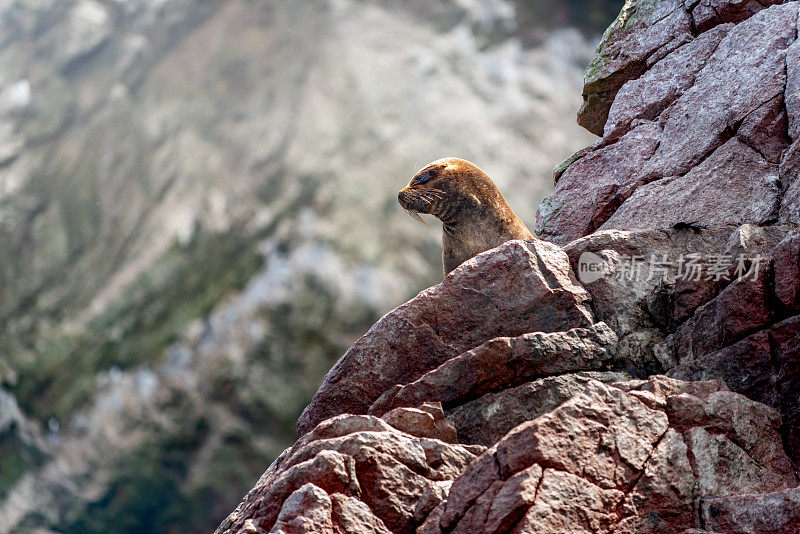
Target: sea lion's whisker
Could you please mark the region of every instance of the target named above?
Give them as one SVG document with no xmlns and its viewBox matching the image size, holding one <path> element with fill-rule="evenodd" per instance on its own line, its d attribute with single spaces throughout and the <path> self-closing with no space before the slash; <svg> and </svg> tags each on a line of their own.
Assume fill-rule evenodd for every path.
<svg viewBox="0 0 800 534">
<path fill-rule="evenodd" d="M 420 215 L 416 212 L 406 209 L 406 213 L 412 218 L 425 225 L 427 225 Z"/>
</svg>

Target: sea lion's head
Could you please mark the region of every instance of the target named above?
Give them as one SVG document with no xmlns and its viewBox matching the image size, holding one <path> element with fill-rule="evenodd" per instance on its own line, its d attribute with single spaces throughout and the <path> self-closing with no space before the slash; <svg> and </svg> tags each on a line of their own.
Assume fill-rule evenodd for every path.
<svg viewBox="0 0 800 534">
<path fill-rule="evenodd" d="M 465 212 L 474 212 L 481 209 L 483 204 L 495 202 L 498 197 L 502 198 L 494 183 L 483 171 L 473 164 L 465 160 L 457 158 L 443 158 L 427 165 L 417 172 L 408 185 L 398 193 L 398 203 L 417 219 L 420 214 L 429 214 L 438 218 L 447 225 L 452 224 Z"/>
<path fill-rule="evenodd" d="M 445 158 L 430 163 L 417 172 L 409 184 L 398 193 L 399 204 L 416 218 L 421 220 L 420 214 L 431 214 L 443 222 L 442 252 L 443 270 L 445 275 L 470 258 L 512 239 L 530 239 L 534 237 L 508 205 L 492 180 L 480 169 L 470 162 L 456 158 Z"/>
</svg>

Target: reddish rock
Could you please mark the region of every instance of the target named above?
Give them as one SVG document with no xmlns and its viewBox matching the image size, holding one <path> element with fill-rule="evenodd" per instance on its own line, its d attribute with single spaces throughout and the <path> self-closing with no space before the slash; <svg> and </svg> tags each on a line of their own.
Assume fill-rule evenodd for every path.
<svg viewBox="0 0 800 534">
<path fill-rule="evenodd" d="M 331 518 L 332 505 L 331 500 L 327 493 L 313 484 L 309 483 L 304 485 L 289 496 L 284 503 L 274 527 L 270 530 L 270 534 L 303 534 L 311 532 L 317 532 L 321 534 L 335 534 Z"/>
<path fill-rule="evenodd" d="M 774 291 L 776 296 L 788 311 L 800 311 L 800 235 L 794 235 L 783 240 L 775 249 L 773 253 Z"/>
<path fill-rule="evenodd" d="M 516 533 L 539 532 L 562 532 L 590 534 L 600 532 L 609 532 L 617 519 L 616 509 L 624 496 L 624 492 L 614 489 L 605 489 L 597 486 L 581 477 L 554 469 L 545 469 L 535 504 L 525 514 L 512 531 Z"/>
<path fill-rule="evenodd" d="M 631 231 L 601 231 L 571 243 L 564 248 L 579 279 L 584 277 L 584 285 L 592 297 L 592 307 L 598 319 L 607 322 L 620 337 L 658 325 L 666 326 L 671 320 L 671 304 L 659 314 L 648 301 L 665 283 L 669 285 L 678 284 L 678 269 L 682 259 L 693 253 L 708 256 L 725 252 L 727 244 L 736 228 L 724 225 L 705 229 L 700 233 L 675 229 Z M 594 280 L 586 280 L 581 265 L 581 257 L 587 258 L 589 254 L 596 255 L 608 262 L 610 269 L 606 275 Z M 702 276 L 698 283 L 708 285 L 706 277 Z"/>
<path fill-rule="evenodd" d="M 535 502 L 542 478 L 543 470 L 537 463 L 506 479 L 502 484 L 493 499 L 484 524 L 485 532 L 507 532 L 517 521 Z"/>
<path fill-rule="evenodd" d="M 421 526 L 417 528 L 416 534 L 441 534 L 439 523 L 445 506 L 444 502 L 433 510 Z"/>
<path fill-rule="evenodd" d="M 778 223 L 762 226 L 747 223 L 741 226 L 733 232 L 725 246 L 725 253 L 735 258 L 740 256 L 750 258 L 760 255 L 766 257 L 770 256 L 777 245 L 788 236 L 797 233 L 797 226 L 790 223 Z"/>
<path fill-rule="evenodd" d="M 788 114 L 788 133 L 792 140 L 797 141 L 800 137 L 800 41 L 795 41 L 787 50 L 786 64 L 787 68 L 787 84 L 784 92 L 786 107 Z"/>
<path fill-rule="evenodd" d="M 728 345 L 767 325 L 773 319 L 769 301 L 770 291 L 768 280 L 769 272 L 762 272 L 758 279 L 744 278 L 733 282 L 714 299 L 699 308 L 694 315 L 691 333 L 692 354 L 696 357 Z"/>
<path fill-rule="evenodd" d="M 723 349 L 702 355 L 697 355 L 690 352 L 679 354 L 680 364 L 669 372 L 670 376 L 684 380 L 702 380 L 710 378 L 720 378 L 733 390 L 781 411 L 784 419 L 782 429 L 787 452 L 794 459 L 800 459 L 800 408 L 796 400 L 800 397 L 800 322 L 800 315 L 785 320 L 769 328 L 757 332 Z"/>
<path fill-rule="evenodd" d="M 698 492 L 702 495 L 749 493 L 764 491 L 765 487 L 791 487 L 798 483 L 790 473 L 773 471 L 773 466 L 762 466 L 759 458 L 753 458 L 744 450 L 725 436 L 710 432 L 703 428 L 694 428 L 686 433 L 687 446 L 692 450 Z M 784 456 L 785 463 L 791 465 L 788 459 Z M 719 477 L 720 473 L 727 474 L 724 478 Z"/>
<path fill-rule="evenodd" d="M 253 519 L 257 526 L 269 529 L 277 519 L 283 508 L 284 504 L 296 490 L 305 484 L 312 484 L 321 491 L 330 493 L 341 492 L 351 492 L 356 493 L 360 491 L 355 469 L 355 465 L 352 459 L 335 451 L 325 450 L 318 456 L 296 464 L 272 477 L 269 493 L 270 498 L 263 501 L 258 517 L 248 517 L 243 519 Z"/>
<path fill-rule="evenodd" d="M 777 372 L 772 364 L 770 343 L 768 333 L 762 331 L 751 335 L 732 345 L 719 350 L 699 356 L 690 353 L 679 353 L 678 357 L 679 365 L 668 372 L 669 375 L 682 380 L 705 380 L 716 378 L 723 380 L 732 390 L 773 406 L 778 402 L 777 385 Z"/>
<path fill-rule="evenodd" d="M 707 60 L 717 48 L 720 42 L 733 25 L 723 25 L 708 32 L 681 46 L 654 65 L 640 77 L 628 81 L 618 92 L 611 107 L 604 131 L 604 138 L 615 138 L 627 131 L 632 121 L 636 119 L 653 120 L 695 82 L 696 75 L 705 65 Z"/>
<path fill-rule="evenodd" d="M 239 506 L 217 530 L 218 534 L 240 532 L 246 524 L 265 532 L 279 527 L 286 532 L 298 532 L 294 525 L 325 524 L 321 517 L 326 516 L 329 522 L 356 524 L 378 524 L 393 532 L 411 532 L 423 518 L 414 519 L 421 498 L 437 491 L 443 482 L 453 481 L 476 457 L 466 448 L 426 437 L 418 438 L 395 429 L 379 419 L 368 416 L 342 415 L 326 421 L 301 439 L 269 468 Z M 359 502 L 338 498 L 331 502 L 327 495 L 341 495 Z M 358 510 L 370 509 L 373 516 L 359 516 Z M 304 505 L 314 514 L 312 519 L 303 510 Z"/>
<path fill-rule="evenodd" d="M 800 397 L 800 316 L 795 316 L 776 325 L 770 332 L 772 342 L 774 347 L 773 354 L 774 361 L 779 362 L 779 389 L 780 407 L 784 422 L 784 428 L 783 432 L 786 449 L 789 454 L 796 462 L 800 462 L 800 402 L 797 401 Z"/>
<path fill-rule="evenodd" d="M 438 410 L 411 408 L 396 408 L 383 415 L 382 419 L 394 428 L 418 437 L 432 437 L 450 443 L 457 443 L 457 437 L 456 428 L 445 416 L 439 403 Z"/>
<path fill-rule="evenodd" d="M 640 376 L 661 372 L 676 366 L 674 348 L 664 348 L 664 335 L 693 313 L 695 309 L 710 300 L 729 283 L 731 276 L 715 281 L 708 268 L 714 257 L 756 254 L 771 249 L 770 244 L 776 243 L 791 229 L 786 225 L 777 225 L 773 228 L 755 230 L 747 226 L 737 229 L 733 226 L 723 225 L 696 232 L 686 229 L 668 229 L 656 231 L 602 231 L 575 241 L 564 247 L 575 270 L 592 296 L 592 307 L 598 319 L 607 322 L 619 336 L 620 342 L 610 368 Z M 583 265 L 588 259 L 606 262 L 609 270 L 599 278 L 587 279 Z M 703 269 L 699 278 L 684 276 L 690 253 L 701 256 Z M 730 266 L 730 271 L 735 271 L 735 264 Z"/>
<path fill-rule="evenodd" d="M 756 533 L 795 534 L 800 533 L 800 487 L 778 492 L 705 499 L 700 506 L 700 513 L 704 524 L 708 530 L 730 534 L 749 534 Z"/>
<path fill-rule="evenodd" d="M 324 490 L 310 483 L 296 490 L 284 503 L 275 525 L 269 532 L 273 534 L 294 534 L 319 533 L 323 534 L 358 533 L 391 534 L 383 522 L 371 512 L 368 506 L 358 499 L 339 493 L 328 495 Z M 247 520 L 242 532 L 254 534 L 261 532 L 253 520 Z"/>
<path fill-rule="evenodd" d="M 783 157 L 780 167 L 780 172 L 781 182 L 784 192 L 781 205 L 780 216 L 780 220 L 800 224 L 800 138 L 793 143 L 793 144 L 786 152 Z"/>
<path fill-rule="evenodd" d="M 581 392 L 590 380 L 596 380 L 606 383 L 622 381 L 630 378 L 625 373 L 609 372 L 582 372 L 539 379 L 517 387 L 486 395 L 452 409 L 449 416 L 458 431 L 459 438 L 462 443 L 475 443 L 486 446 L 491 446 L 518 425 L 536 418 L 554 409 Z"/>
<path fill-rule="evenodd" d="M 663 131 L 659 148 L 643 170 L 643 181 L 684 174 L 727 140 L 740 122 L 765 103 L 782 94 L 786 80 L 784 51 L 795 37 L 797 24 L 798 3 L 793 2 L 783 5 L 773 6 L 756 14 L 729 31 L 696 79 L 694 85 L 681 96 L 661 117 Z"/>
<path fill-rule="evenodd" d="M 785 221 L 792 222 L 796 224 L 800 224 L 800 180 L 795 180 L 788 189 L 784 195 L 782 201 L 780 215 L 780 220 Z"/>
<path fill-rule="evenodd" d="M 716 27 L 692 40 L 677 39 L 673 32 L 660 28 L 660 42 L 673 42 L 660 61 L 649 62 L 623 52 L 632 34 L 646 43 L 653 37 L 638 25 L 648 17 L 650 7 L 638 14 L 639 5 L 628 3 L 621 17 L 629 22 L 608 32 L 593 64 L 587 72 L 587 103 L 582 113 L 593 126 L 605 125 L 607 110 L 612 110 L 604 138 L 566 165 L 553 193 L 542 202 L 537 217 L 536 231 L 544 238 L 562 244 L 602 228 L 660 228 L 681 221 L 700 220 L 703 224 L 761 222 L 776 219 L 781 205 L 781 187 L 791 189 L 782 202 L 781 220 L 800 222 L 800 188 L 778 180 L 777 164 L 791 139 L 786 135 L 796 130 L 798 99 L 790 88 L 784 106 L 784 87 L 793 87 L 798 75 L 792 70 L 793 81 L 788 81 L 786 53 L 797 32 L 798 3 L 794 2 L 763 8 L 762 4 L 710 0 L 689 5 L 698 13 L 705 8 L 719 15 L 707 25 L 740 20 L 739 24 Z M 673 19 L 672 2 L 657 2 L 664 25 Z M 657 31 L 657 25 L 649 24 L 648 31 Z M 655 120 L 656 124 L 642 123 L 642 119 Z"/>
<path fill-rule="evenodd" d="M 342 494 L 337 493 L 331 495 L 332 507 L 331 514 L 333 523 L 337 527 L 337 532 L 348 533 L 390 534 L 391 530 L 387 529 L 382 520 L 373 514 L 369 507 L 359 499 Z M 309 532 L 319 532 L 313 529 Z"/>
<path fill-rule="evenodd" d="M 780 418 L 774 410 L 726 390 L 720 381 L 687 383 L 661 376 L 647 380 L 622 383 L 615 387 L 593 382 L 578 396 L 533 421 L 520 425 L 469 466 L 452 486 L 438 526 L 427 523 L 425 532 L 677 532 L 700 526 L 693 511 L 703 498 L 784 490 L 798 485 L 789 460 L 783 452 L 778 433 Z"/>
<path fill-rule="evenodd" d="M 576 474 L 604 488 L 621 488 L 629 485 L 652 451 L 652 447 L 667 431 L 667 418 L 664 413 L 653 410 L 621 390 L 593 381 L 588 384 L 584 392 L 553 411 L 518 427 L 498 443 L 495 456 L 499 464 L 501 475 L 517 472 L 535 462 Z"/>
<path fill-rule="evenodd" d="M 510 338 L 504 337 L 496 338 L 450 360 L 416 380 L 405 385 L 398 385 L 386 391 L 370 408 L 369 413 L 378 416 L 398 406 L 415 406 L 427 401 L 439 401 L 446 405 L 460 404 L 484 394 L 520 384 L 531 379 L 573 371 L 598 369 L 611 359 L 616 347 L 616 334 L 602 322 L 588 328 L 573 329 L 569 331 L 549 334 L 537 333 Z"/>
<path fill-rule="evenodd" d="M 716 25 L 726 22 L 739 22 L 748 18 L 769 5 L 782 3 L 786 0 L 699 0 L 686 0 L 687 7 L 691 6 L 691 14 L 696 31 L 705 32 Z"/>
<path fill-rule="evenodd" d="M 792 142 L 787 133 L 788 126 L 787 115 L 783 95 L 778 95 L 762 105 L 745 118 L 738 130 L 736 135 L 738 139 L 755 150 L 768 162 L 774 164 L 780 163 L 782 156 Z"/>
<path fill-rule="evenodd" d="M 676 532 L 693 525 L 693 502 L 695 494 L 695 477 L 689 457 L 689 450 L 681 433 L 670 427 L 655 449 L 636 487 L 636 491 L 629 494 L 623 506 L 624 513 L 628 516 L 620 522 L 622 532 L 657 532 L 661 530 Z M 646 514 L 639 512 L 645 510 L 650 512 Z"/>
<path fill-rule="evenodd" d="M 446 361 L 491 339 L 502 336 L 518 336 L 528 332 L 555 332 L 591 324 L 591 314 L 585 305 L 588 295 L 574 280 L 566 254 L 557 246 L 538 240 L 512 241 L 467 261 L 447 276 L 442 283 L 421 293 L 414 299 L 386 315 L 341 358 L 327 375 L 311 403 L 298 420 L 298 434 L 303 435 L 327 417 L 341 413 L 363 413 L 388 387 L 409 382 Z"/>
<path fill-rule="evenodd" d="M 455 527 L 460 520 L 467 514 L 469 510 L 487 490 L 496 493 L 499 489 L 500 484 L 495 484 L 502 480 L 498 464 L 495 459 L 496 447 L 492 447 L 470 465 L 457 479 L 459 483 L 455 488 L 451 486 L 447 501 L 440 515 L 440 526 L 447 531 Z"/>
<path fill-rule="evenodd" d="M 606 502 L 609 495 L 621 500 L 622 492 L 614 489 L 629 482 L 635 474 L 634 466 L 641 466 L 649 455 L 650 448 L 667 429 L 667 418 L 663 413 L 651 410 L 619 389 L 609 387 L 597 382 L 591 382 L 581 394 L 546 415 L 519 426 L 468 468 L 452 486 L 448 502 L 441 520 L 443 530 L 449 530 L 469 515 L 469 511 L 483 493 L 535 464 L 574 474 L 561 482 L 569 490 L 561 496 L 549 494 L 555 487 L 548 486 L 548 494 L 555 502 L 543 503 L 538 515 L 558 504 L 571 492 L 581 499 Z M 569 507 L 554 516 L 570 523 L 572 518 L 562 517 L 568 513 L 579 513 L 574 508 Z"/>
<path fill-rule="evenodd" d="M 770 164 L 756 151 L 735 138 L 715 150 L 708 158 L 685 175 L 661 179 L 639 187 L 600 228 L 629 230 L 638 229 L 665 228 L 679 222 L 698 221 L 705 225 L 759 223 L 777 219 L 781 198 L 777 165 Z"/>
<path fill-rule="evenodd" d="M 447 496 L 453 481 L 448 480 L 446 481 L 437 481 L 423 491 L 417 504 L 414 511 L 414 521 L 418 524 L 422 523 L 433 514 L 440 507 L 446 502 Z M 437 523 L 441 512 L 435 514 Z"/>
<path fill-rule="evenodd" d="M 778 435 L 780 418 L 776 411 L 725 389 L 720 381 L 687 383 L 658 377 L 641 387 L 653 391 L 657 397 L 664 399 L 671 428 L 657 446 L 636 486 L 630 491 L 622 510 L 629 517 L 621 522 L 620 532 L 677 532 L 695 526 L 694 503 L 706 495 L 735 494 L 750 490 L 761 492 L 766 488 L 791 487 L 796 484 L 791 463 L 784 453 Z"/>
<path fill-rule="evenodd" d="M 723 256 L 732 260 L 726 276 L 717 281 L 708 280 L 704 277 L 699 280 L 685 279 L 676 280 L 673 292 L 672 316 L 671 325 L 679 325 L 691 317 L 698 308 L 718 295 L 730 282 L 736 278 L 736 268 L 739 258 L 744 258 L 744 269 L 749 270 L 752 266 L 752 259 L 761 256 L 766 261 L 780 241 L 795 230 L 794 225 L 784 224 L 776 224 L 764 227 L 751 224 L 744 224 L 735 231 L 728 240 L 724 248 Z M 711 253 L 705 252 L 706 256 Z"/>
<path fill-rule="evenodd" d="M 559 244 L 564 244 L 593 232 L 606 221 L 633 190 L 636 178 L 649 157 L 653 154 L 658 146 L 661 129 L 656 122 L 644 122 L 633 129 L 616 142 L 590 152 L 568 167 L 559 179 L 553 192 L 543 200 L 537 211 L 535 231 L 541 237 Z M 590 181 L 591 187 L 586 186 Z"/>
<path fill-rule="evenodd" d="M 482 493 L 467 511 L 465 515 L 452 531 L 453 534 L 470 534 L 474 532 L 482 532 L 487 521 L 492 506 L 503 485 L 502 481 L 495 481 L 486 491 Z"/>
<path fill-rule="evenodd" d="M 800 176 L 800 139 L 794 141 L 790 147 L 785 152 L 780 163 L 780 176 L 783 191 L 787 190 L 797 181 Z"/>
<path fill-rule="evenodd" d="M 604 35 L 594 59 L 586 71 L 583 94 L 584 104 L 578 114 L 578 123 L 595 135 L 602 135 L 605 123 L 615 95 L 626 81 L 636 78 L 646 69 L 647 65 L 663 57 L 670 51 L 691 39 L 690 19 L 683 7 L 682 0 L 668 0 L 657 2 L 635 0 L 626 4 L 619 16 Z"/>
</svg>

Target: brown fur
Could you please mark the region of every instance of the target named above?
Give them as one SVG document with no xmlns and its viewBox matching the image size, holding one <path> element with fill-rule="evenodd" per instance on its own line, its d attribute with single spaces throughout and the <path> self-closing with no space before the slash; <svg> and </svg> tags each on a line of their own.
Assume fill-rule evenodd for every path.
<svg viewBox="0 0 800 534">
<path fill-rule="evenodd" d="M 407 186 L 398 193 L 398 200 L 402 207 L 418 218 L 418 213 L 434 215 L 443 222 L 443 269 L 445 276 L 465 261 L 480 253 L 513 239 L 533 239 L 533 235 L 511 209 L 491 179 L 480 169 L 470 162 L 456 158 L 445 158 L 430 163 L 418 172 Z"/>
</svg>

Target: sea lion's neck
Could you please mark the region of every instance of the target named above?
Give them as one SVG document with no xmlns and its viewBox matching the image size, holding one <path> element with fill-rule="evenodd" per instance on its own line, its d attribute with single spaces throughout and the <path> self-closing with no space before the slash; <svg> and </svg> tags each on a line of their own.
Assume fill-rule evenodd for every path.
<svg viewBox="0 0 800 534">
<path fill-rule="evenodd" d="M 461 204 L 455 203 L 445 204 L 439 213 L 435 216 L 442 222 L 445 227 L 449 227 L 451 230 L 461 223 L 465 220 L 463 214 L 465 210 Z"/>
<path fill-rule="evenodd" d="M 505 202 L 492 202 L 471 209 L 451 210 L 446 219 L 439 217 L 443 224 L 442 242 L 443 248 L 443 267 L 445 275 L 462 263 L 480 253 L 493 248 L 509 240 L 516 239 L 529 239 L 533 237 L 526 227 Z"/>
<path fill-rule="evenodd" d="M 501 227 L 511 219 L 516 219 L 517 217 L 504 201 L 498 202 L 492 198 L 490 202 L 479 203 L 475 204 L 463 202 L 446 204 L 436 216 L 442 223 L 445 231 L 451 233 L 457 232 L 478 233 L 481 229 L 485 230 L 488 222 L 488 227 L 500 226 Z"/>
</svg>

